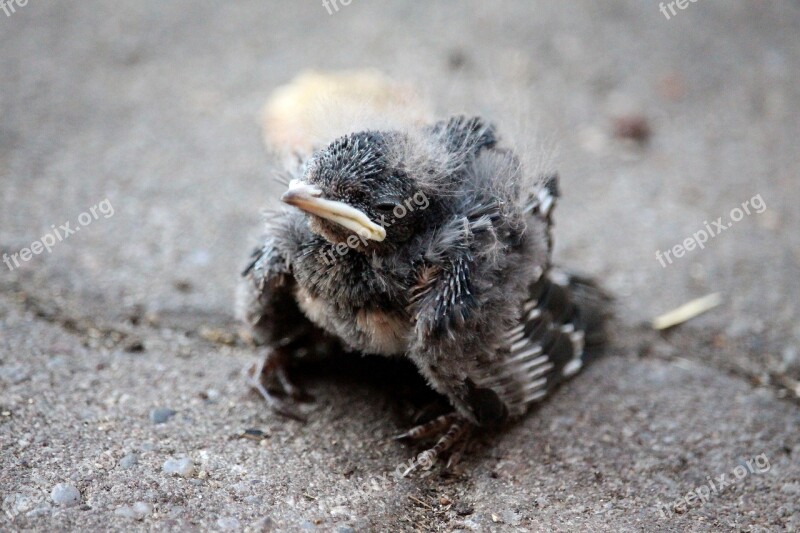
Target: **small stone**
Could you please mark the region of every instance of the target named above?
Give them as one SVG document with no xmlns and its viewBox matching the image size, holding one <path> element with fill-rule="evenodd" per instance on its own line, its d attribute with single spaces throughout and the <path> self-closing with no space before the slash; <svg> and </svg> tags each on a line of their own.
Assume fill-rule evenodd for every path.
<svg viewBox="0 0 800 533">
<path fill-rule="evenodd" d="M 80 502 L 81 496 L 79 491 L 75 486 L 64 483 L 56 484 L 51 491 L 51 499 L 55 504 L 66 507 L 71 507 L 76 505 Z"/>
<path fill-rule="evenodd" d="M 336 533 L 355 533 L 355 531 L 352 527 L 346 526 L 340 526 L 336 529 Z"/>
<path fill-rule="evenodd" d="M 198 395 L 201 399 L 208 403 L 214 403 L 219 400 L 220 396 L 220 392 L 215 389 L 209 389 L 205 391 L 201 391 Z"/>
<path fill-rule="evenodd" d="M 193 290 L 193 286 L 191 281 L 183 279 L 173 281 L 173 286 L 180 292 L 184 293 L 188 293 Z"/>
<path fill-rule="evenodd" d="M 260 442 L 265 439 L 270 437 L 270 435 L 259 429 L 255 428 L 250 428 L 245 430 L 241 433 L 235 436 L 241 439 L 246 439 L 255 441 Z"/>
<path fill-rule="evenodd" d="M 177 459 L 171 458 L 165 461 L 162 466 L 162 471 L 167 474 L 180 476 L 186 478 L 190 477 L 195 473 L 195 468 L 190 458 Z"/>
<path fill-rule="evenodd" d="M 128 339 L 123 346 L 123 351 L 130 353 L 139 353 L 144 352 L 146 348 L 143 342 L 139 339 Z"/>
<path fill-rule="evenodd" d="M 614 120 L 614 135 L 619 138 L 631 139 L 639 143 L 645 143 L 650 137 L 652 132 L 648 122 L 644 116 L 635 114 L 627 116 L 617 117 Z"/>
<path fill-rule="evenodd" d="M 473 514 L 474 509 L 470 504 L 461 503 L 456 506 L 455 510 L 458 515 L 463 516 L 467 516 Z"/>
<path fill-rule="evenodd" d="M 125 469 L 129 469 L 137 464 L 138 464 L 138 459 L 137 455 L 133 453 L 126 454 L 121 460 L 120 458 L 119 464 L 120 468 Z"/>
<path fill-rule="evenodd" d="M 240 524 L 239 520 L 234 517 L 224 517 L 217 520 L 217 526 L 222 530 L 236 530 L 240 529 Z"/>
<path fill-rule="evenodd" d="M 150 419 L 152 423 L 157 424 L 161 424 L 166 422 L 176 414 L 176 411 L 169 408 L 157 408 L 150 411 Z"/>
<path fill-rule="evenodd" d="M 121 506 L 114 511 L 115 515 L 131 519 L 140 521 L 152 513 L 153 508 L 151 504 L 139 501 L 129 506 Z"/>
</svg>

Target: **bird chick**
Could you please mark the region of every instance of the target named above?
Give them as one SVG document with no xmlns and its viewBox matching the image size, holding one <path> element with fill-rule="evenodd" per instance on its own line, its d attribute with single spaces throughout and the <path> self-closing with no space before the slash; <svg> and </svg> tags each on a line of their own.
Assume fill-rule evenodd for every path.
<svg viewBox="0 0 800 533">
<path fill-rule="evenodd" d="M 337 345 L 366 354 L 409 357 L 432 388 L 449 398 L 453 412 L 401 434 L 401 439 L 439 438 L 426 453 L 430 461 L 451 448 L 451 461 L 457 460 L 472 427 L 494 428 L 520 415 L 585 365 L 589 346 L 603 342 L 603 321 L 608 313 L 609 299 L 589 281 L 551 268 L 551 219 L 558 192 L 556 176 L 530 176 L 512 151 L 500 145 L 494 127 L 480 119 L 459 116 L 411 131 L 362 131 L 340 137 L 299 165 L 281 200 L 294 208 L 271 217 L 262 246 L 255 251 L 240 288 L 238 313 L 264 352 L 251 383 L 274 409 L 289 416 L 301 416 L 292 405 L 263 386 L 262 377 L 274 376 L 287 395 L 298 398 L 302 395 L 286 376 L 285 363 L 310 339 L 318 345 Z"/>
</svg>

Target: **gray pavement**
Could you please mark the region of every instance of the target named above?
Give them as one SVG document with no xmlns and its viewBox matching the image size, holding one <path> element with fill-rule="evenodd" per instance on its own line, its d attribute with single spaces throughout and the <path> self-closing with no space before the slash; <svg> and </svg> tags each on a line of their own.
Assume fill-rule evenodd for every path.
<svg viewBox="0 0 800 533">
<path fill-rule="evenodd" d="M 718 531 L 800 530 L 800 389 L 800 216 L 799 212 L 800 5 L 796 2 L 697 1 L 667 18 L 655 2 L 370 2 L 355 0 L 329 14 L 320 2 L 121 2 L 89 0 L 81 2 L 31 2 L 0 18 L 0 252 L 12 255 L 69 221 L 75 232 L 11 270 L 0 264 L 0 530 L 239 530 Z M 275 202 L 274 163 L 262 146 L 258 113 L 270 91 L 307 68 L 331 70 L 374 67 L 427 93 L 441 114 L 466 110 L 496 117 L 499 129 L 514 120 L 536 125 L 562 176 L 563 200 L 556 210 L 558 262 L 598 277 L 617 297 L 618 316 L 609 353 L 535 412 L 501 434 L 481 437 L 456 473 L 433 471 L 398 481 L 390 474 L 417 450 L 392 440 L 414 409 L 396 369 L 371 361 L 348 361 L 346 369 L 310 368 L 304 382 L 315 398 L 307 424 L 278 419 L 242 386 L 241 372 L 255 356 L 236 340 L 232 309 L 237 274 L 258 230 L 260 209 Z M 722 294 L 723 305 L 663 335 L 646 326 L 652 317 L 711 291 Z M 720 217 L 731 226 L 662 268 L 655 252 L 670 250 Z M 614 137 L 615 120 L 645 118 L 652 133 L 645 144 Z M 733 222 L 731 210 L 760 195 L 764 207 Z M 692 492 L 699 496 L 666 517 L 658 509 Z M 717 491 L 710 488 L 721 475 L 733 482 Z"/>
</svg>

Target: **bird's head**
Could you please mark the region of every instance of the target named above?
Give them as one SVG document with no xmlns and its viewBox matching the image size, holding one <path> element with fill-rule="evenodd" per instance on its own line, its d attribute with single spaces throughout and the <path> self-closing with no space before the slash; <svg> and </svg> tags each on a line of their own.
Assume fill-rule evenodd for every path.
<svg viewBox="0 0 800 533">
<path fill-rule="evenodd" d="M 424 192 L 397 154 L 392 143 L 398 142 L 400 133 L 367 131 L 352 134 L 339 138 L 323 149 L 315 153 L 306 164 L 300 179 L 293 179 L 280 200 L 304 211 L 309 218 L 309 229 L 334 244 L 343 243 L 360 251 L 372 250 L 379 251 L 395 249 L 425 228 L 430 216 L 431 198 Z"/>
</svg>

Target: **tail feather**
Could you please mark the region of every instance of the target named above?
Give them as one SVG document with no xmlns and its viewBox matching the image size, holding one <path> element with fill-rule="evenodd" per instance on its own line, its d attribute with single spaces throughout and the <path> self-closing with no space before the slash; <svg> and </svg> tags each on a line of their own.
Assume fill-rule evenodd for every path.
<svg viewBox="0 0 800 533">
<path fill-rule="evenodd" d="M 505 405 L 512 416 L 524 413 L 528 406 L 545 398 L 561 383 L 576 374 L 598 352 L 597 348 L 606 340 L 605 323 L 610 314 L 611 298 L 589 279 L 555 269 L 551 269 L 529 286 L 528 296 L 521 306 L 520 323 L 508 332 L 505 339 L 507 344 L 502 357 L 480 365 L 474 381 L 480 386 L 493 390 Z"/>
<path fill-rule="evenodd" d="M 589 278 L 573 274 L 568 274 L 568 281 L 571 298 L 575 305 L 575 315 L 572 320 L 576 325 L 576 329 L 584 330 L 586 347 L 599 347 L 608 340 L 606 325 L 611 316 L 613 298 Z"/>
</svg>

